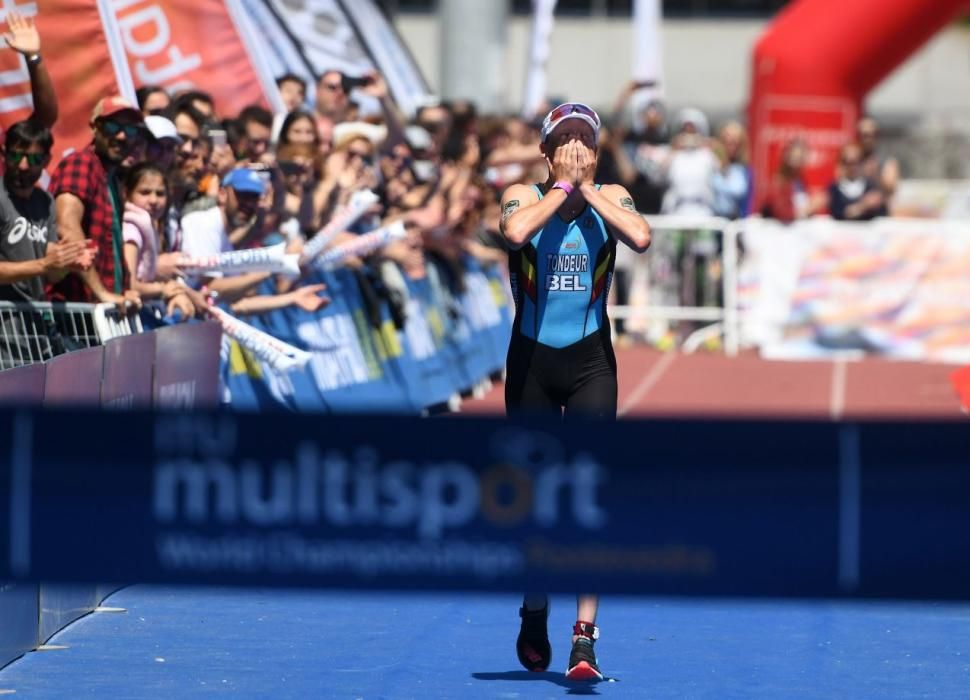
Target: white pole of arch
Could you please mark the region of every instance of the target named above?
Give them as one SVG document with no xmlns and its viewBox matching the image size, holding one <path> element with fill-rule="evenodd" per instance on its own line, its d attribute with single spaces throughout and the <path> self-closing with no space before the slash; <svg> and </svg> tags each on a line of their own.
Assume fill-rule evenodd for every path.
<svg viewBox="0 0 970 700">
<path fill-rule="evenodd" d="M 554 24 L 554 11 L 558 0 L 533 0 L 533 17 L 531 30 L 529 56 L 522 105 L 522 114 L 525 119 L 533 119 L 546 97 L 547 82 L 546 68 L 550 53 L 550 38 Z"/>
</svg>

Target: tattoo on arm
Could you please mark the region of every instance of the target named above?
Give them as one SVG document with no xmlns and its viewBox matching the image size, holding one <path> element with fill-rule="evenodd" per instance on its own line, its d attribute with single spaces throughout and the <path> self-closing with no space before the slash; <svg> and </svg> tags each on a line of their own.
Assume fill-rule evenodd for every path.
<svg viewBox="0 0 970 700">
<path fill-rule="evenodd" d="M 631 197 L 622 197 L 619 202 L 620 206 L 625 209 L 635 213 L 637 212 L 636 208 L 633 201 Z"/>
<path fill-rule="evenodd" d="M 503 207 L 501 220 L 503 224 L 507 222 L 514 212 L 519 208 L 520 204 L 520 200 L 509 200 Z"/>
</svg>

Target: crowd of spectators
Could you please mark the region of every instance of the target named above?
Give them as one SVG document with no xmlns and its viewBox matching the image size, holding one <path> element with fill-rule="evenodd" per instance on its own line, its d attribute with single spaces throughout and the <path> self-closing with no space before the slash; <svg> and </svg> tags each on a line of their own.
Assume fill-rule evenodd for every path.
<svg viewBox="0 0 970 700">
<path fill-rule="evenodd" d="M 313 86 L 291 73 L 277 80 L 285 112 L 276 115 L 256 104 L 229 115 L 210 95 L 196 89 L 172 93 L 155 84 L 138 87 L 136 105 L 117 95 L 102 96 L 90 117 L 91 143 L 60 160 L 45 191 L 38 183 L 51 158 L 57 103 L 40 51 L 40 38 L 32 22 L 10 13 L 8 45 L 26 56 L 32 82 L 35 112 L 26 120 L 8 127 L 4 136 L 4 173 L 0 191 L 0 300 L 60 300 L 138 306 L 151 299 L 162 303 L 167 313 L 190 317 L 205 313 L 204 291 L 243 313 L 296 304 L 313 311 L 328 302 L 320 286 L 300 286 L 267 273 L 188 276 L 179 268 L 186 256 L 204 257 L 231 250 L 285 242 L 288 252 L 297 252 L 360 190 L 372 190 L 380 200 L 351 230 L 338 233 L 332 246 L 396 220 L 405 222 L 407 235 L 364 260 L 348 259 L 362 285 L 394 289 L 394 276 L 433 276 L 447 287 L 461 289 L 460 256 L 470 255 L 490 264 L 503 263 L 498 193 L 513 182 L 542 182 L 546 176 L 536 119 L 479 115 L 471 101 L 428 104 L 408 120 L 398 112 L 379 73 L 351 77 L 335 70 L 324 72 Z M 642 213 L 742 217 L 752 214 L 752 180 L 745 127 L 732 120 L 712 135 L 707 117 L 697 109 L 685 109 L 670 117 L 661 101 L 650 101 L 631 122 L 622 116 L 640 85 L 632 82 L 621 94 L 602 131 L 597 181 L 624 184 Z M 878 160 L 876 122 L 866 118 L 859 123 L 858 142 L 844 147 L 833 183 L 821 197 L 809 197 L 800 178 L 807 148 L 798 140 L 788 144 L 759 214 L 789 221 L 828 209 L 836 218 L 865 219 L 885 214 L 899 174 L 894 163 Z M 697 236 L 680 256 L 706 266 L 715 261 L 712 239 Z M 678 290 L 688 304 L 705 290 Z"/>
<path fill-rule="evenodd" d="M 5 130 L 5 169 L 0 194 L 0 298 L 12 301 L 56 300 L 109 303 L 131 308 L 158 299 L 168 314 L 187 318 L 205 313 L 209 295 L 240 313 L 260 312 L 293 303 L 313 311 L 328 303 L 322 285 L 307 285 L 265 272 L 189 274 L 183 269 L 189 258 L 199 259 L 232 250 L 284 243 L 288 253 L 297 253 L 360 190 L 374 191 L 379 201 L 347 231 L 338 232 L 330 245 L 339 245 L 375 228 L 403 220 L 407 234 L 364 260 L 351 257 L 345 262 L 374 295 L 401 288 L 395 278 L 428 276 L 453 290 L 462 288 L 460 256 L 472 255 L 489 264 L 501 263 L 496 185 L 485 181 L 479 117 L 470 103 L 427 106 L 408 122 L 397 112 L 381 75 L 350 76 L 327 70 L 312 87 L 295 75 L 282 75 L 277 82 L 287 112 L 274 115 L 258 104 L 227 115 L 209 94 L 196 90 L 172 93 L 158 86 L 140 86 L 136 105 L 115 94 L 102 97 L 90 117 L 91 142 L 63 159 L 53 170 L 46 190 L 38 183 L 51 158 L 57 101 L 40 54 L 40 39 L 32 22 L 11 14 L 12 47 L 30 58 L 36 113 Z M 381 112 L 362 114 L 356 98 L 365 96 Z M 11 233 L 26 220 L 27 235 Z M 399 294 L 396 318 L 404 315 Z"/>
</svg>

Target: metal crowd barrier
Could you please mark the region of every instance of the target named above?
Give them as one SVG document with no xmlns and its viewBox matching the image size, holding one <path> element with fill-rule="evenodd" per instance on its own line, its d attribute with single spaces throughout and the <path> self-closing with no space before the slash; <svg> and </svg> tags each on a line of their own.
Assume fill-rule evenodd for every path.
<svg viewBox="0 0 970 700">
<path fill-rule="evenodd" d="M 115 305 L 107 304 L 62 303 L 54 302 L 0 302 L 0 370 L 46 361 L 65 352 L 99 345 L 112 338 L 144 331 L 139 316 L 134 310 L 122 316 Z"/>
<path fill-rule="evenodd" d="M 737 287 L 738 273 L 738 239 L 744 222 L 715 217 L 645 215 L 654 235 L 654 245 L 649 255 L 670 255 L 670 250 L 658 251 L 664 247 L 658 244 L 662 236 L 677 235 L 684 236 L 688 248 L 694 236 L 705 233 L 720 238 L 720 252 L 711 254 L 710 258 L 719 257 L 721 265 L 720 297 L 714 305 L 684 303 L 682 296 L 679 304 L 656 303 L 648 299 L 646 306 L 612 305 L 609 313 L 612 319 L 645 319 L 667 321 L 685 321 L 705 324 L 687 336 L 680 347 L 686 352 L 692 352 L 708 339 L 723 336 L 725 354 L 737 355 L 739 344 L 739 329 Z M 690 251 L 674 253 L 675 260 L 665 260 L 673 266 L 683 254 L 692 255 Z M 682 276 L 683 270 L 677 269 L 677 283 L 684 283 Z M 686 284 L 695 285 L 698 277 L 686 280 Z"/>
</svg>

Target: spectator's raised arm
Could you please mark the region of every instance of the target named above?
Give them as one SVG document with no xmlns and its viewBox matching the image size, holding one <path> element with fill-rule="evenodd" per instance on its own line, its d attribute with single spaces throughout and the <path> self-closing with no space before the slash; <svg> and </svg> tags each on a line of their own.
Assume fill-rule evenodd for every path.
<svg viewBox="0 0 970 700">
<path fill-rule="evenodd" d="M 18 13 L 12 11 L 7 14 L 7 31 L 3 36 L 8 46 L 24 56 L 30 77 L 33 111 L 29 118 L 49 128 L 53 126 L 58 116 L 58 104 L 52 81 L 40 54 L 41 44 L 40 35 L 32 18 L 24 17 Z"/>
<path fill-rule="evenodd" d="M 404 131 L 404 122 L 396 106 L 390 97 L 385 79 L 378 72 L 374 71 L 365 76 L 367 83 L 360 88 L 361 92 L 375 98 L 379 101 L 385 120 L 387 128 L 387 135 L 383 146 L 383 150 L 391 150 L 395 145 L 406 142 Z"/>
</svg>

